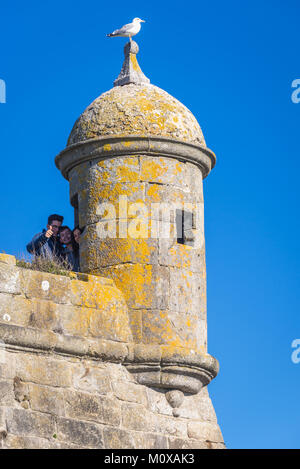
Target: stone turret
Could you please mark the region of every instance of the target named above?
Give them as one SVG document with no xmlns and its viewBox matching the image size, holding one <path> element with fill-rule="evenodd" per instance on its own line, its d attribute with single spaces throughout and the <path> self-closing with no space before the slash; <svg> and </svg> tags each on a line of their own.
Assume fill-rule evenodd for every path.
<svg viewBox="0 0 300 469">
<path fill-rule="evenodd" d="M 100 96 L 87 108 L 74 125 L 66 149 L 57 156 L 55 163 L 70 183 L 70 199 L 75 211 L 75 219 L 84 229 L 80 244 L 81 273 L 63 272 L 59 275 L 38 271 L 9 255 L 0 254 L 0 448 L 43 448 L 168 449 L 225 448 L 207 386 L 218 372 L 218 363 L 207 351 L 206 288 L 203 200 L 202 182 L 215 163 L 215 156 L 206 146 L 200 127 L 188 109 L 166 92 L 150 84 L 136 61 L 137 45 L 133 43 L 125 47 L 125 61 L 114 88 Z"/>
<path fill-rule="evenodd" d="M 186 107 L 166 92 L 151 84 L 142 72 L 135 57 L 139 47 L 133 42 L 125 46 L 125 59 L 122 70 L 112 89 L 102 94 L 86 109 L 76 122 L 69 137 L 67 148 L 56 157 L 56 165 L 70 182 L 70 198 L 80 225 L 85 227 L 80 246 L 80 259 L 82 272 L 111 278 L 123 293 L 129 309 L 129 322 L 135 345 L 126 365 L 140 383 L 172 391 L 196 393 L 217 375 L 218 362 L 207 353 L 206 282 L 203 205 L 203 180 L 215 164 L 215 154 L 207 148 L 200 126 L 196 119 Z"/>
</svg>

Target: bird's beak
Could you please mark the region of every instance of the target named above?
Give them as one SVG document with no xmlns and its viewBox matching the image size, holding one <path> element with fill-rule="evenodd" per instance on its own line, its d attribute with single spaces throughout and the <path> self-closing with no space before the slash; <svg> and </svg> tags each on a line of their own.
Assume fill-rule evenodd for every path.
<svg viewBox="0 0 300 469">
<path fill-rule="evenodd" d="M 141 22 L 147 22 L 145 20 L 141 20 Z"/>
</svg>

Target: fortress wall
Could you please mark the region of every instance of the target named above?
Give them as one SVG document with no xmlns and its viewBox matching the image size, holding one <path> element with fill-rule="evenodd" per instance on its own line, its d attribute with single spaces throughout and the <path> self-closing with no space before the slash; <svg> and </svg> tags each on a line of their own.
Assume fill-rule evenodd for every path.
<svg viewBox="0 0 300 469">
<path fill-rule="evenodd" d="M 17 267 L 15 257 L 0 254 L 0 447 L 5 448 L 183 448 L 223 448 L 224 444 L 212 404 L 205 386 L 197 395 L 186 394 L 175 418 L 173 408 L 166 399 L 166 390 L 138 384 L 134 375 L 126 368 L 126 361 L 133 352 L 132 334 L 129 326 L 127 306 L 121 293 L 110 279 L 79 274 L 68 277 L 34 271 Z"/>
</svg>

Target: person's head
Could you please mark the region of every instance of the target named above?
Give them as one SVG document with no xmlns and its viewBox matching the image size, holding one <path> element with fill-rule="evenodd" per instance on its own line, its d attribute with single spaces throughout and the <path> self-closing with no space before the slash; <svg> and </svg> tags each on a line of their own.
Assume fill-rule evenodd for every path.
<svg viewBox="0 0 300 469">
<path fill-rule="evenodd" d="M 60 229 L 60 240 L 62 244 L 64 244 L 68 245 L 72 243 L 72 238 L 73 238 L 71 229 L 67 226 L 61 226 Z"/>
<path fill-rule="evenodd" d="M 55 236 L 56 238 L 58 234 L 62 223 L 64 218 L 63 216 L 55 214 L 53 214 L 48 217 L 48 221 L 47 228 L 48 230 L 51 226 L 52 228 L 54 238 Z"/>
<path fill-rule="evenodd" d="M 79 244 L 80 237 L 83 231 L 78 225 L 73 229 L 73 232 L 74 238 L 77 244 Z"/>
</svg>

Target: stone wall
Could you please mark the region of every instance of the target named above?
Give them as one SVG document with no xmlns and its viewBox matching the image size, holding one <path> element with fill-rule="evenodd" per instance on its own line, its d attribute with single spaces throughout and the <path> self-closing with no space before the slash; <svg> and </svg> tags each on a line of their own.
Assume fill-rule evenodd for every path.
<svg viewBox="0 0 300 469">
<path fill-rule="evenodd" d="M 60 276 L 24 269 L 17 267 L 15 257 L 2 254 L 0 258 L 0 443 L 3 448 L 224 448 L 223 440 L 206 386 L 194 394 L 173 390 L 177 387 L 149 387 L 139 383 L 131 367 L 147 355 L 153 355 L 152 367 L 155 360 L 155 354 L 160 353 L 155 370 L 157 374 L 167 356 L 158 346 L 141 351 L 133 342 L 126 303 L 122 294 L 110 279 L 83 274 Z"/>
</svg>

